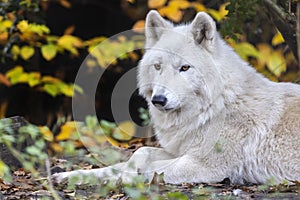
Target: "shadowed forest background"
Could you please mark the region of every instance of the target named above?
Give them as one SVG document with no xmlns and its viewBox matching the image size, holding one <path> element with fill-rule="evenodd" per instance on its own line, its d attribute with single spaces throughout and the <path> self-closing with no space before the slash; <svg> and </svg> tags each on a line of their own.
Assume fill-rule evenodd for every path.
<svg viewBox="0 0 300 200">
<path fill-rule="evenodd" d="M 144 20 L 149 10 L 156 9 L 161 15 L 175 24 L 188 23 L 193 19 L 197 12 L 203 11 L 209 13 L 215 20 L 222 36 L 244 60 L 248 61 L 258 71 L 274 81 L 300 82 L 299 59 L 300 2 L 296 0 L 174 0 L 34 0 L 1 0 L 0 5 L 0 120 L 0 159 L 0 177 L 1 193 L 9 195 L 16 195 L 12 198 L 27 198 L 25 192 L 17 195 L 13 190 L 22 191 L 29 190 L 16 186 L 16 172 L 36 178 L 50 176 L 41 172 L 40 168 L 52 169 L 59 165 L 52 159 L 68 156 L 84 156 L 87 146 L 99 146 L 98 150 L 89 151 L 89 159 L 76 161 L 88 163 L 77 168 L 92 168 L 114 163 L 123 160 L 124 150 L 114 148 L 121 147 L 134 150 L 139 147 L 148 144 L 155 145 L 155 139 L 142 139 L 134 136 L 140 134 L 136 132 L 135 124 L 149 124 L 146 102 L 134 92 L 128 106 L 134 122 L 126 121 L 115 125 L 111 109 L 111 97 L 113 89 L 119 78 L 129 70 L 136 67 L 143 53 L 143 34 Z M 72 117 L 72 96 L 77 95 L 83 106 L 90 96 L 82 86 L 73 84 L 79 69 L 85 59 L 87 77 L 99 68 L 106 69 L 98 84 L 98 89 L 95 95 L 95 105 L 97 116 L 87 116 L 79 127 Z M 117 188 L 103 187 L 108 190 L 102 191 L 106 196 L 111 191 L 110 195 L 125 194 L 121 197 L 136 195 L 141 199 L 155 192 L 144 195 L 142 186 L 138 195 L 132 191 L 136 187 L 131 186 L 121 192 Z M 171 193 L 167 193 L 167 198 L 176 198 L 185 199 L 186 194 L 179 193 L 173 188 Z M 55 189 L 44 186 L 49 192 L 44 194 L 59 199 L 60 194 L 55 197 Z M 215 190 L 201 191 L 192 195 L 210 196 Z M 118 56 L 119 49 L 136 49 L 121 56 Z M 135 30 L 134 36 L 121 35 L 122 31 Z M 266 191 L 273 192 L 279 191 L 283 188 L 271 188 L 267 186 Z M 100 164 L 95 161 L 98 155 L 106 162 Z M 30 191 L 41 191 L 33 183 Z M 102 42 L 106 42 L 106 48 L 96 48 Z M 110 36 L 121 34 L 112 40 L 107 40 Z M 21 116 L 25 119 L 20 118 L 6 119 L 15 116 Z M 44 163 L 51 162 L 51 168 Z M 248 193 L 256 193 L 249 188 Z M 92 55 L 86 60 L 87 55 Z M 110 144 L 113 148 L 107 148 Z"/>
</svg>

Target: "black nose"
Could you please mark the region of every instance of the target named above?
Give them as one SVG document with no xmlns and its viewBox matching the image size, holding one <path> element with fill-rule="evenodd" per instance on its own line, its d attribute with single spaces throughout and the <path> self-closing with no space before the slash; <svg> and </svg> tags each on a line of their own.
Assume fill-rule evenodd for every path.
<svg viewBox="0 0 300 200">
<path fill-rule="evenodd" d="M 161 95 L 155 95 L 153 96 L 151 101 L 153 105 L 157 106 L 157 105 L 161 106 L 165 106 L 167 102 L 167 98 L 165 96 Z"/>
</svg>

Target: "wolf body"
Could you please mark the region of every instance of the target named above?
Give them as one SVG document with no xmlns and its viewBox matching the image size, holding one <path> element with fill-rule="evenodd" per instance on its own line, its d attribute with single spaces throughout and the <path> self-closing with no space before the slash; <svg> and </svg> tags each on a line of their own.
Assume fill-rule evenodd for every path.
<svg viewBox="0 0 300 200">
<path fill-rule="evenodd" d="M 228 178 L 234 183 L 265 183 L 270 180 L 279 183 L 284 180 L 293 181 L 300 180 L 300 86 L 292 83 L 276 83 L 267 79 L 257 72 L 237 55 L 221 38 L 216 30 L 216 25 L 210 16 L 202 12 L 197 14 L 194 20 L 188 25 L 174 26 L 163 18 L 155 11 L 151 11 L 147 14 L 145 31 L 146 37 L 145 54 L 139 64 L 137 77 L 140 94 L 147 100 L 154 129 L 161 148 L 143 147 L 137 150 L 127 162 L 118 164 L 107 168 L 66 172 L 54 175 L 54 179 L 58 182 L 75 175 L 84 174 L 91 174 L 102 179 L 116 179 L 121 178 L 126 182 L 130 182 L 133 176 L 140 172 L 149 180 L 155 172 L 164 174 L 164 181 L 169 183 L 198 182 L 213 183 Z M 111 173 L 112 169 L 117 169 L 117 173 Z"/>
</svg>

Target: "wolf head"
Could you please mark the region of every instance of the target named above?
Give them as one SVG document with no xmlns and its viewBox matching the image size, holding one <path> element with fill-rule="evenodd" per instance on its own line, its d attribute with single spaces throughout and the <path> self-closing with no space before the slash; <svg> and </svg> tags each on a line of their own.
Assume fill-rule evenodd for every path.
<svg viewBox="0 0 300 200">
<path fill-rule="evenodd" d="M 182 114 L 182 112 L 187 112 L 191 115 L 196 112 L 199 116 L 203 112 L 203 124 L 210 116 L 210 108 L 216 107 L 216 104 L 223 104 L 219 102 L 223 85 L 220 77 L 219 64 L 215 58 L 218 51 L 218 43 L 220 39 L 216 29 L 215 23 L 211 17 L 205 13 L 201 12 L 197 14 L 194 20 L 188 25 L 175 26 L 161 17 L 156 11 L 150 11 L 147 16 L 145 30 L 146 42 L 145 47 L 146 51 L 138 67 L 138 85 L 140 94 L 145 97 L 149 105 L 150 113 L 152 116 L 167 115 L 173 113 Z"/>
</svg>

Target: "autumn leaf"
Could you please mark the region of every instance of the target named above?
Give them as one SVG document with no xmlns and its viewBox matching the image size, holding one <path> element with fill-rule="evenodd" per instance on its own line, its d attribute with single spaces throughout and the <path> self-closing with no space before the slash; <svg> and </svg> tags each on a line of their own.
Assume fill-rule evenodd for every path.
<svg viewBox="0 0 300 200">
<path fill-rule="evenodd" d="M 59 86 L 61 93 L 65 95 L 65 96 L 72 97 L 74 94 L 74 89 L 73 85 L 61 84 Z"/>
<path fill-rule="evenodd" d="M 2 32 L 7 31 L 5 30 L 9 28 L 12 27 L 13 23 L 12 21 L 7 19 L 7 20 L 0 21 L 0 32 Z"/>
<path fill-rule="evenodd" d="M 134 24 L 132 29 L 134 29 L 132 30 L 138 33 L 144 33 L 145 24 L 145 20 L 140 20 L 138 21 Z"/>
<path fill-rule="evenodd" d="M 276 50 L 278 51 L 273 51 L 270 56 L 268 61 L 267 64 L 268 69 L 276 76 L 278 77 L 282 74 L 281 73 L 286 71 L 286 62 L 281 52 L 282 51 Z"/>
<path fill-rule="evenodd" d="M 8 32 L 5 32 L 1 33 L 0 31 L 0 41 L 6 41 L 8 38 L 8 34 L 9 36 Z"/>
<path fill-rule="evenodd" d="M 54 138 L 58 141 L 59 141 L 71 139 L 73 134 L 76 133 L 77 122 L 71 121 L 73 122 L 67 122 L 63 125 L 61 126 L 61 130 L 59 134 Z"/>
<path fill-rule="evenodd" d="M 261 67 L 262 66 L 266 65 L 269 70 L 277 77 L 278 77 L 282 74 L 281 73 L 286 71 L 286 61 L 281 50 L 277 50 L 275 51 L 270 45 L 266 44 L 258 44 L 257 47 L 260 52 L 260 56 L 258 58 L 258 63 Z"/>
<path fill-rule="evenodd" d="M 148 7 L 151 9 L 153 9 L 161 7 L 161 6 L 166 5 L 164 4 L 168 1 L 166 0 L 148 0 Z"/>
<path fill-rule="evenodd" d="M 191 2 L 191 7 L 195 8 L 197 12 L 206 11 L 207 11 L 207 10 L 203 4 L 196 2 Z"/>
<path fill-rule="evenodd" d="M 56 85 L 52 84 L 45 84 L 43 87 L 44 91 L 45 91 L 49 94 L 54 97 L 58 95 L 59 91 L 59 90 Z"/>
<path fill-rule="evenodd" d="M 183 14 L 182 10 L 187 8 L 191 6 L 191 4 L 189 2 L 181 0 L 175 0 L 177 1 L 173 1 L 169 2 L 168 6 L 161 8 L 158 10 L 161 15 L 166 17 L 175 22 L 179 22 L 182 18 Z"/>
<path fill-rule="evenodd" d="M 73 25 L 68 27 L 65 29 L 63 36 L 64 35 L 70 35 L 74 32 L 75 28 L 75 26 Z"/>
<path fill-rule="evenodd" d="M 230 3 L 228 2 L 225 3 L 220 6 L 218 11 L 213 9 L 207 9 L 207 11 L 211 16 L 212 14 L 212 17 L 218 21 L 220 21 L 227 15 L 229 11 L 227 9 L 226 11 L 226 6 Z"/>
<path fill-rule="evenodd" d="M 16 66 L 16 67 L 12 69 L 7 72 L 6 71 L 6 76 L 10 81 L 10 82 L 12 85 L 15 84 L 19 82 L 19 79 L 23 73 L 23 68 L 20 66 Z"/>
<path fill-rule="evenodd" d="M 5 85 L 6 86 L 10 86 L 11 84 L 8 78 L 4 75 L 0 73 L 0 83 Z"/>
<path fill-rule="evenodd" d="M 30 87 L 33 87 L 39 84 L 40 84 L 40 82 L 41 74 L 38 72 L 32 72 L 28 74 L 28 83 Z"/>
<path fill-rule="evenodd" d="M 24 60 L 28 60 L 29 59 L 33 56 L 35 51 L 33 47 L 29 46 L 23 46 L 20 51 L 20 55 Z"/>
<path fill-rule="evenodd" d="M 53 134 L 47 126 L 40 126 L 38 127 L 40 132 L 45 140 L 52 142 L 54 138 Z"/>
<path fill-rule="evenodd" d="M 56 55 L 57 53 L 57 46 L 53 44 L 46 44 L 48 45 L 43 45 L 41 48 L 41 52 L 43 57 L 48 61 L 52 60 Z"/>
<path fill-rule="evenodd" d="M 13 60 L 17 60 L 19 53 L 20 55 L 20 50 L 19 46 L 15 45 L 13 45 L 11 49 L 12 57 L 13 55 Z"/>
<path fill-rule="evenodd" d="M 55 83 L 53 84 L 61 82 L 61 80 L 57 78 L 50 76 L 43 76 L 41 80 L 41 82 L 46 83 Z"/>
<path fill-rule="evenodd" d="M 59 0 L 60 5 L 61 5 L 66 8 L 71 8 L 72 5 L 71 4 L 68 0 Z"/>
<path fill-rule="evenodd" d="M 256 58 L 260 56 L 260 54 L 258 50 L 251 44 L 246 42 L 242 42 L 244 43 L 239 43 L 235 44 L 234 50 L 235 48 L 235 50 L 239 55 L 242 59 L 247 60 L 248 57 L 254 57 Z"/>
<path fill-rule="evenodd" d="M 275 46 L 281 44 L 285 41 L 282 35 L 278 30 L 277 32 L 272 39 L 272 45 Z"/>
<path fill-rule="evenodd" d="M 24 20 L 20 21 L 17 25 L 17 27 L 20 31 L 21 32 L 23 33 L 27 31 L 29 27 L 28 21 L 27 20 Z"/>
<path fill-rule="evenodd" d="M 77 37 L 69 35 L 65 35 L 61 37 L 60 37 L 57 42 L 58 45 L 62 47 L 62 48 L 67 50 L 73 54 L 76 55 L 78 55 L 78 51 L 77 48 L 79 48 L 83 46 L 83 44 L 81 40 Z"/>
<path fill-rule="evenodd" d="M 131 139 L 135 134 L 136 128 L 134 123 L 130 121 L 125 121 L 118 124 L 118 126 L 114 131 L 112 134 L 113 138 L 114 138 L 121 141 L 127 141 Z"/>
</svg>

